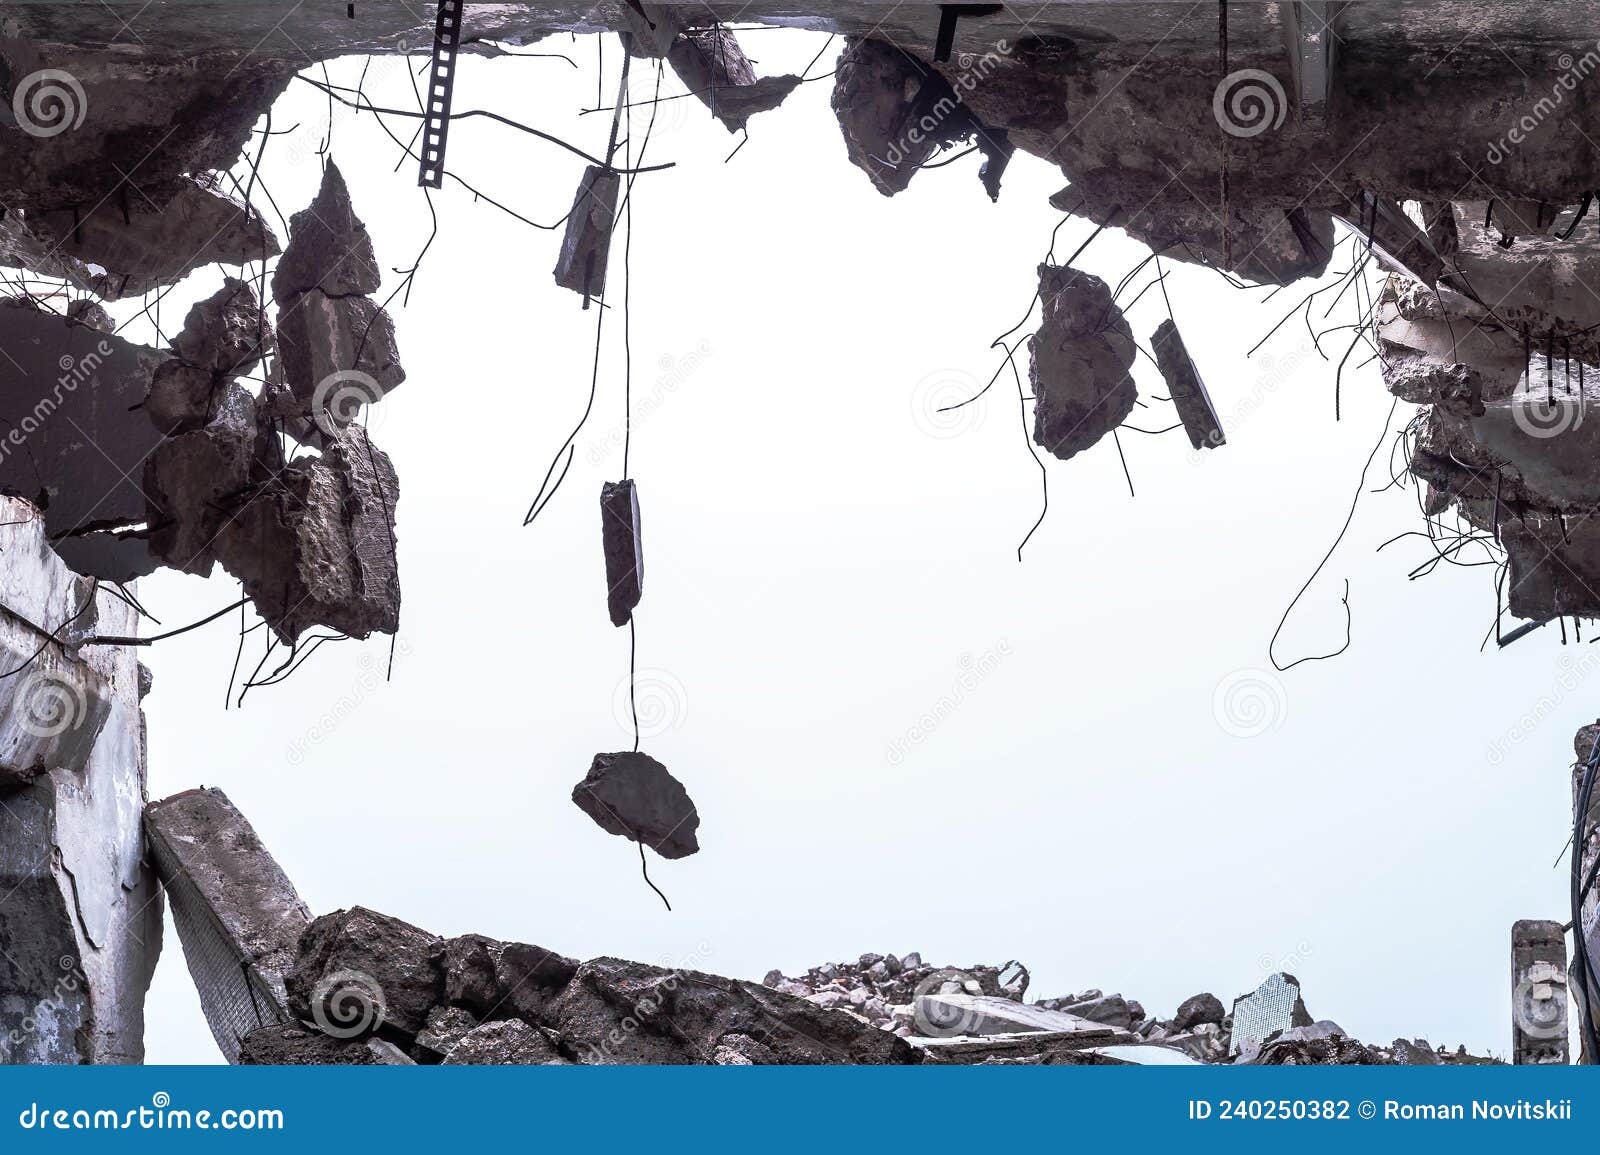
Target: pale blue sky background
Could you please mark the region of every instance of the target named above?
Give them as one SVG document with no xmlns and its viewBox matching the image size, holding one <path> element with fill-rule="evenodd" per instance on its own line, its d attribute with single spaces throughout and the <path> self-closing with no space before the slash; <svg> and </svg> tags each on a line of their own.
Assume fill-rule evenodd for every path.
<svg viewBox="0 0 1600 1155">
<path fill-rule="evenodd" d="M 1332 540 L 1390 405 L 1375 365 L 1344 378 L 1344 421 L 1333 422 L 1333 371 L 1294 324 L 1249 360 L 1245 353 L 1293 301 L 1228 290 L 1214 273 L 1177 265 L 1168 283 L 1178 321 L 1224 419 L 1229 445 L 1197 461 L 1182 434 L 1122 437 L 1138 496 L 1130 498 L 1111 442 L 1067 463 L 1050 461 L 1051 511 L 1019 566 L 1013 550 L 1038 513 L 1039 491 L 1010 375 L 959 417 L 929 415 L 995 371 L 991 339 L 1019 319 L 1057 215 L 1045 202 L 1065 181 L 1038 159 L 1018 155 L 996 206 L 980 191 L 975 157 L 923 175 L 891 201 L 847 163 L 824 80 L 754 121 L 744 149 L 692 99 L 662 105 L 650 153 L 679 167 L 638 182 L 631 264 L 635 414 L 633 465 L 643 512 L 648 580 L 637 620 L 643 696 L 663 706 L 643 745 L 687 785 L 702 813 L 699 856 L 651 867 L 674 913 L 643 886 L 633 845 L 601 833 L 567 798 L 595 752 L 629 745 L 618 697 L 629 640 L 606 620 L 597 494 L 622 468 L 611 437 L 622 417 L 621 311 L 609 320 L 599 399 L 564 491 L 532 529 L 521 516 L 587 394 L 594 316 L 550 280 L 559 235 L 527 230 L 454 186 L 433 195 L 441 227 L 396 327 L 408 381 L 371 416 L 375 441 L 395 457 L 404 609 L 393 682 L 381 681 L 387 639 L 326 647 L 290 681 L 221 709 L 237 638 L 226 623 L 154 647 L 149 715 L 151 796 L 216 784 L 238 802 L 316 912 L 361 902 L 445 935 L 473 931 L 536 942 L 578 957 L 612 954 L 754 978 L 871 951 L 917 951 L 941 965 L 1023 959 L 1041 998 L 1093 986 L 1125 993 L 1163 1016 L 1200 989 L 1229 1000 L 1281 966 L 1301 976 L 1310 1009 L 1372 1042 L 1410 1036 L 1506 1053 L 1510 923 L 1563 914 L 1572 730 L 1595 717 L 1597 652 L 1542 630 L 1503 653 L 1478 652 L 1495 604 L 1489 568 L 1407 579 L 1426 547 L 1375 545 L 1420 523 L 1411 493 L 1366 494 L 1350 535 L 1285 631 L 1282 654 L 1321 653 L 1342 641 L 1341 580 L 1349 577 L 1355 639 L 1342 658 L 1268 675 L 1267 642 L 1285 606 Z M 455 106 L 493 108 L 603 150 L 607 119 L 574 112 L 595 102 L 594 41 L 569 46 L 582 72 L 553 59 L 466 59 Z M 336 109 L 333 148 L 386 269 L 410 265 L 430 225 L 424 194 L 372 117 Z M 572 202 L 581 160 L 477 119 L 451 129 L 449 167 L 534 219 L 556 220 Z M 263 176 L 286 216 L 314 195 L 326 99 L 297 83 L 276 108 Z M 171 926 L 150 1002 L 151 1061 L 216 1060 Z M 208 582 L 162 573 L 141 594 L 168 624 L 195 619 L 238 596 L 221 573 Z M 822 43 L 811 33 L 752 32 L 745 41 L 763 73 L 800 69 Z M 1147 251 L 1112 230 L 1079 263 L 1115 284 Z M 1220 726 L 1218 703 L 1243 683 L 1266 708 L 1254 737 Z M 367 89 L 377 104 L 413 105 L 402 65 L 375 62 Z M 1153 290 L 1129 318 L 1142 343 L 1166 313 Z M 221 274 L 198 276 L 162 307 L 168 325 Z M 1070 254 L 1091 226 L 1070 221 L 1056 251 Z M 1170 425 L 1171 406 L 1152 401 L 1139 425 Z M 1147 397 L 1166 390 L 1142 358 L 1136 370 Z M 354 83 L 360 60 L 330 66 L 336 82 Z"/>
</svg>

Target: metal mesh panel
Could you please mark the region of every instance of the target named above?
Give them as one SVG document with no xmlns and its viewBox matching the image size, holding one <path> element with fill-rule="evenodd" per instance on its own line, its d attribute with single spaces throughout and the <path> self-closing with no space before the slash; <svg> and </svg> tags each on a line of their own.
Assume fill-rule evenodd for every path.
<svg viewBox="0 0 1600 1155">
<path fill-rule="evenodd" d="M 1252 994 L 1238 1000 L 1234 1005 L 1230 1054 L 1253 1056 L 1265 1040 L 1275 1032 L 1287 1030 L 1294 1026 L 1295 1009 L 1300 997 L 1300 989 L 1281 974 L 1273 974 Z"/>
<path fill-rule="evenodd" d="M 237 1063 L 242 1036 L 269 1023 L 293 1021 L 283 1004 L 283 993 L 261 975 L 227 932 L 195 884 L 157 838 L 152 843 L 157 870 L 165 886 L 187 965 L 200 998 L 203 1014 L 222 1053 L 230 1064 Z"/>
</svg>

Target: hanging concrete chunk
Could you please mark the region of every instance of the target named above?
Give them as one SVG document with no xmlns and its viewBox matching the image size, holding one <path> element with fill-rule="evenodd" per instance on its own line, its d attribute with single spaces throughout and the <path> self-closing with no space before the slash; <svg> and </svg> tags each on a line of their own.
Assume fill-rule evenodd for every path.
<svg viewBox="0 0 1600 1155">
<path fill-rule="evenodd" d="M 292 215 L 290 223 L 290 242 L 274 271 L 271 290 L 279 306 L 289 303 L 296 294 L 316 289 L 333 298 L 376 293 L 381 285 L 381 273 L 371 239 L 362 221 L 356 216 L 348 188 L 337 165 L 330 159 L 324 168 L 318 194 L 309 207 Z"/>
<path fill-rule="evenodd" d="M 273 348 L 273 332 L 249 283 L 227 277 L 221 290 L 190 308 L 182 330 L 172 343 L 173 358 L 158 366 L 144 403 L 144 412 L 164 433 L 197 428 L 212 418 L 225 383 L 255 367 Z"/>
<path fill-rule="evenodd" d="M 26 498 L 44 511 L 45 528 L 58 553 L 79 573 L 109 580 L 126 580 L 152 572 L 158 565 L 144 541 L 117 532 L 145 521 L 148 502 L 140 482 L 144 463 L 162 435 L 139 410 L 162 354 L 21 301 L 0 302 L 0 452 L 0 492 Z"/>
<path fill-rule="evenodd" d="M 558 285 L 583 295 L 586 299 L 603 295 L 606 270 L 620 187 L 620 174 L 593 164 L 586 169 L 568 219 L 554 276 Z"/>
<path fill-rule="evenodd" d="M 1303 1002 L 1298 981 L 1294 976 L 1280 972 L 1268 976 L 1255 992 L 1237 997 L 1233 1006 L 1233 1027 L 1229 1053 L 1246 1062 L 1254 1061 L 1264 1044 L 1275 1037 L 1294 1028 L 1313 1026 L 1314 1022 Z"/>
<path fill-rule="evenodd" d="M 690 93 L 695 94 L 732 133 L 744 129 L 750 116 L 777 107 L 802 81 L 795 75 L 759 78 L 733 33 L 719 25 L 711 29 L 697 29 L 684 32 L 673 41 L 668 57 L 669 62 Z"/>
<path fill-rule="evenodd" d="M 1169 319 L 1161 323 L 1151 339 L 1158 365 L 1193 449 L 1214 448 L 1225 443 L 1225 437 L 1208 393 L 1173 321 Z"/>
<path fill-rule="evenodd" d="M 254 489 L 217 538 L 215 551 L 225 570 L 242 581 L 257 610 L 287 642 L 315 624 L 325 625 L 353 637 L 366 637 L 375 631 L 392 633 L 398 628 L 400 593 L 395 553 L 394 510 L 399 495 L 397 477 L 388 456 L 372 445 L 359 425 L 351 425 L 331 435 L 321 456 L 295 460 Z"/>
<path fill-rule="evenodd" d="M 619 10 L 625 32 L 623 41 L 630 55 L 650 59 L 667 55 L 675 39 L 684 28 L 685 22 L 683 14 L 678 6 L 634 0 L 622 0 Z"/>
<path fill-rule="evenodd" d="M 170 897 L 188 968 L 199 992 L 202 1009 L 220 1049 L 230 1062 L 240 1061 L 240 1037 L 251 1031 L 288 1018 L 284 978 L 295 961 L 298 937 L 311 920 L 306 905 L 247 820 L 220 789 L 198 789 L 181 793 L 145 807 L 144 823 L 158 873 Z"/>
<path fill-rule="evenodd" d="M 602 488 L 601 501 L 603 532 L 602 540 L 608 585 L 607 602 L 610 619 L 615 627 L 627 624 L 642 595 L 642 548 L 639 510 L 636 487 L 630 479 L 615 483 L 605 483 Z"/>
<path fill-rule="evenodd" d="M 598 753 L 585 779 L 574 787 L 571 800 L 607 832 L 641 842 L 665 858 L 678 859 L 698 852 L 696 833 L 700 818 L 683 785 L 653 758 L 638 752 Z"/>
<path fill-rule="evenodd" d="M 1043 265 L 1039 269 L 1043 317 L 1039 331 L 1028 341 L 1031 355 L 1030 377 L 1035 397 L 1034 441 L 1054 455 L 1065 460 L 1092 446 L 1126 420 L 1136 402 L 1137 390 L 1130 372 L 1136 347 L 1125 318 L 1113 302 L 1110 288 L 1098 277 L 1074 269 Z"/>
<path fill-rule="evenodd" d="M 255 402 L 247 390 L 236 384 L 227 384 L 219 391 L 215 414 L 204 427 L 174 434 L 160 443 L 145 464 L 144 483 L 151 502 L 149 548 L 168 566 L 201 576 L 209 576 L 215 563 L 218 540 L 252 484 L 259 433 Z"/>
<path fill-rule="evenodd" d="M 1511 1061 L 1515 1064 L 1568 1064 L 1569 1058 L 1567 954 L 1563 924 L 1554 921 L 1526 920 L 1515 922 L 1512 932 L 1513 1032 Z"/>
</svg>

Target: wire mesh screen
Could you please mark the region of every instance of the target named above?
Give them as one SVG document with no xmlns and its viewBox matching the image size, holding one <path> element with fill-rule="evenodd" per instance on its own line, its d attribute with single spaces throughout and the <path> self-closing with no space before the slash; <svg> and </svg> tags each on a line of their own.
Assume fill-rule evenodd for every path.
<svg viewBox="0 0 1600 1155">
<path fill-rule="evenodd" d="M 1233 1021 L 1230 1054 L 1253 1056 L 1272 1034 L 1294 1027 L 1295 1011 L 1300 999 L 1300 989 L 1281 974 L 1273 974 L 1252 994 L 1236 1001 L 1233 1010 Z"/>
<path fill-rule="evenodd" d="M 249 1032 L 271 1023 L 292 1021 L 277 992 L 264 980 L 228 933 L 196 885 L 158 838 L 152 841 L 157 870 L 164 883 L 190 974 L 200 997 L 203 1014 L 222 1053 L 230 1064 L 238 1062 L 241 1038 Z"/>
</svg>

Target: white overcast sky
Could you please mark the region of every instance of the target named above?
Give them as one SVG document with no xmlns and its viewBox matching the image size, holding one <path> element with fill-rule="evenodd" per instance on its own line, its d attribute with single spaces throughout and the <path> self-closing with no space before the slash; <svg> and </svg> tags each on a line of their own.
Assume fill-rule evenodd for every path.
<svg viewBox="0 0 1600 1155">
<path fill-rule="evenodd" d="M 1425 544 L 1376 545 L 1420 524 L 1411 492 L 1366 493 L 1349 535 L 1284 631 L 1282 655 L 1324 652 L 1343 641 L 1342 580 L 1349 579 L 1354 641 L 1341 658 L 1271 674 L 1266 645 L 1285 606 L 1332 541 L 1391 405 L 1374 364 L 1345 376 L 1342 422 L 1334 422 L 1333 372 L 1348 335 L 1317 354 L 1297 321 L 1251 358 L 1245 354 L 1300 293 L 1232 292 L 1213 272 L 1176 265 L 1168 282 L 1176 318 L 1224 419 L 1229 444 L 1197 461 L 1182 434 L 1123 436 L 1135 498 L 1110 440 L 1070 462 L 1049 461 L 1050 514 L 1018 564 L 1014 549 L 1039 512 L 1039 482 L 1008 373 L 983 402 L 953 417 L 932 410 L 979 387 L 1001 363 L 989 342 L 1019 319 L 1058 215 L 1046 202 L 1065 182 L 1047 163 L 1019 154 L 995 206 L 978 186 L 975 157 L 923 174 L 891 201 L 848 163 L 823 80 L 755 119 L 744 149 L 693 99 L 662 104 L 649 154 L 678 167 L 637 182 L 631 264 L 634 445 L 646 551 L 645 596 L 637 615 L 645 748 L 683 781 L 701 810 L 699 855 L 651 866 L 672 913 L 641 882 L 634 845 L 599 831 L 568 799 L 595 752 L 629 748 L 621 695 L 629 638 L 606 620 L 597 491 L 621 473 L 622 311 L 609 316 L 598 400 L 564 489 L 532 529 L 521 517 L 588 393 L 595 314 L 551 281 L 559 234 L 529 230 L 453 185 L 433 196 L 440 229 L 395 324 L 408 379 L 370 418 L 399 471 L 398 537 L 404 600 L 394 680 L 382 681 L 388 639 L 326 647 L 290 680 L 222 710 L 237 637 L 225 622 L 151 650 L 150 796 L 214 784 L 234 798 L 317 913 L 362 903 L 445 935 L 475 931 L 588 957 L 609 954 L 753 978 L 874 951 L 917 951 L 940 965 L 1024 960 L 1041 998 L 1098 986 L 1164 1015 L 1202 989 L 1229 1000 L 1280 967 L 1302 978 L 1309 1008 L 1370 1042 L 1415 1037 L 1506 1053 L 1510 926 L 1517 918 L 1562 918 L 1572 731 L 1593 718 L 1598 653 L 1543 630 L 1502 653 L 1479 651 L 1495 605 L 1490 569 L 1450 570 L 1410 582 Z M 608 118 L 595 114 L 595 41 L 542 43 L 577 59 L 465 59 L 455 108 L 493 108 L 602 151 Z M 332 147 L 387 270 L 411 265 L 431 221 L 414 169 L 371 117 L 336 108 Z M 477 118 L 453 125 L 448 166 L 529 217 L 551 222 L 570 206 L 582 160 Z M 262 176 L 286 217 L 315 194 L 327 100 L 296 82 L 275 110 Z M 150 1061 L 217 1061 L 171 926 L 149 1004 Z M 222 572 L 208 581 L 162 573 L 141 594 L 168 626 L 197 618 L 238 596 Z M 800 70 L 823 43 L 813 33 L 756 31 L 744 38 L 762 73 Z M 1115 284 L 1148 250 L 1108 230 L 1078 263 Z M 374 61 L 366 86 L 377 104 L 415 106 L 403 64 Z M 1154 368 L 1140 359 L 1141 426 L 1174 421 Z M 209 269 L 166 300 L 164 328 L 221 276 Z M 1166 312 L 1155 290 L 1129 316 L 1143 344 Z M 1060 230 L 1058 259 L 1092 231 L 1076 219 Z M 621 54 L 607 43 L 607 104 Z M 620 242 L 611 264 L 614 303 L 623 284 Z M 353 85 L 362 60 L 328 70 Z M 1366 485 L 1388 481 L 1386 449 Z"/>
</svg>

